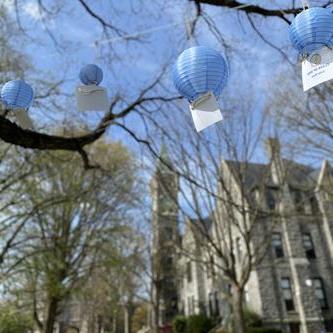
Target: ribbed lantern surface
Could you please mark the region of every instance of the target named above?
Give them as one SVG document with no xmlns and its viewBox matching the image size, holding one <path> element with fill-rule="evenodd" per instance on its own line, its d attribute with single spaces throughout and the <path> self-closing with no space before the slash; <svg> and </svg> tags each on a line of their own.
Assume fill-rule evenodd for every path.
<svg viewBox="0 0 333 333">
<path fill-rule="evenodd" d="M 2 102 L 7 108 L 14 109 L 27 109 L 31 104 L 33 100 L 34 93 L 32 87 L 26 83 L 22 80 L 15 80 L 7 82 L 2 88 L 1 93 L 1 98 Z"/>
<path fill-rule="evenodd" d="M 198 46 L 196 47 L 191 47 L 180 54 L 174 66 L 173 73 L 173 77 L 175 86 L 181 95 L 185 97 L 192 102 L 202 95 L 210 91 L 218 98 L 226 84 L 229 75 L 228 66 L 223 56 L 215 50 L 204 46 Z"/>
<path fill-rule="evenodd" d="M 333 16 L 332 9 L 318 7 L 314 7 L 303 11 L 295 18 L 290 27 L 290 38 L 295 48 L 303 55 L 309 55 L 325 46 L 329 47 L 333 45 Z"/>
<path fill-rule="evenodd" d="M 99 85 L 101 82 L 103 78 L 103 72 L 101 68 L 94 64 L 88 64 L 81 69 L 80 74 L 79 76 L 82 83 L 86 85 L 90 85 L 94 84 Z"/>
</svg>

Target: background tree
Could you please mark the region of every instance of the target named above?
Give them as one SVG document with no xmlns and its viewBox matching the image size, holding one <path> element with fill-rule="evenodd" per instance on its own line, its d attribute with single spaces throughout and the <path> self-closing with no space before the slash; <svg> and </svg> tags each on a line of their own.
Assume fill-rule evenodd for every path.
<svg viewBox="0 0 333 333">
<path fill-rule="evenodd" d="M 180 131 L 174 128 L 164 132 L 164 142 L 168 146 L 172 162 L 162 159 L 163 164 L 180 176 L 180 194 L 179 198 L 181 212 L 180 221 L 184 222 L 187 231 L 182 243 L 182 254 L 181 273 L 185 274 L 186 260 L 199 262 L 202 267 L 212 275 L 223 277 L 218 285 L 226 300 L 232 305 L 233 319 L 236 332 L 245 332 L 245 326 L 243 302 L 244 298 L 244 291 L 252 270 L 262 263 L 271 247 L 271 236 L 281 217 L 277 211 L 267 209 L 265 204 L 268 184 L 271 176 L 272 156 L 264 161 L 260 149 L 270 132 L 266 130 L 270 122 L 268 115 L 259 116 L 249 101 L 243 101 L 241 109 L 232 109 L 233 116 L 209 132 L 196 134 L 189 119 L 177 119 L 178 124 L 182 124 Z M 267 164 L 265 168 L 260 165 L 253 167 L 252 162 L 261 162 Z M 263 223 L 267 218 L 270 222 L 263 231 Z M 230 286 L 233 293 L 229 293 L 228 285 Z M 194 239 L 188 236 L 192 231 Z M 277 202 L 281 194 L 277 194 Z"/>
<path fill-rule="evenodd" d="M 65 301 L 69 299 L 84 286 L 90 274 L 99 264 L 100 253 L 106 243 L 115 242 L 117 237 L 121 234 L 131 210 L 135 205 L 136 182 L 135 177 L 135 164 L 132 158 L 123 146 L 119 144 L 100 143 L 100 145 L 92 147 L 96 160 L 104 161 L 105 170 L 94 171 L 86 173 L 78 164 L 78 159 L 65 153 L 53 154 L 37 154 L 32 162 L 37 174 L 32 174 L 25 180 L 23 189 L 25 205 L 37 208 L 29 215 L 29 222 L 25 227 L 20 239 L 29 238 L 17 250 L 17 256 L 21 256 L 23 264 L 17 271 L 18 276 L 23 275 L 23 289 L 20 294 L 26 293 L 31 301 L 30 307 L 33 311 L 36 324 L 43 332 L 48 333 L 53 331 L 56 319 L 62 312 Z M 105 159 L 106 153 L 109 158 Z"/>
<path fill-rule="evenodd" d="M 308 159 L 314 162 L 320 161 L 324 158 L 330 160 L 332 155 L 333 123 L 333 117 L 331 97 L 333 84 L 329 82 L 311 89 L 308 93 L 304 94 L 300 85 L 296 84 L 291 85 L 289 82 L 281 77 L 283 83 L 270 97 L 267 107 L 270 111 L 279 131 L 279 133 L 290 155 L 298 155 Z M 288 71 L 285 75 L 289 75 Z"/>
</svg>

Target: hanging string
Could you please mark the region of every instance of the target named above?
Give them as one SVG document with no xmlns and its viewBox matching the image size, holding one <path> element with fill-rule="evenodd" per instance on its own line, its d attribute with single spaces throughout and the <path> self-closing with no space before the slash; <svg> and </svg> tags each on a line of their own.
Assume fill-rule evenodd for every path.
<svg viewBox="0 0 333 333">
<path fill-rule="evenodd" d="M 100 40 L 102 41 L 97 41 L 94 43 L 90 44 L 90 48 L 91 47 L 99 46 L 105 44 L 110 44 L 121 41 L 135 39 L 142 36 L 143 35 L 162 31 L 163 30 L 171 30 L 171 28 L 178 26 L 180 26 L 184 24 L 184 20 L 180 21 L 182 22 L 177 22 L 169 24 L 162 25 L 136 32 L 137 33 L 123 35 L 123 36 L 106 39 Z M 252 6 L 256 4 L 254 1 L 249 3 L 233 7 L 234 10 L 237 10 Z M 211 16 L 212 18 L 222 14 L 219 13 Z"/>
<path fill-rule="evenodd" d="M 194 46 L 195 45 L 194 32 L 194 27 L 195 21 L 194 19 L 190 19 L 186 13 L 185 18 L 185 26 L 188 43 L 190 47 Z"/>
</svg>

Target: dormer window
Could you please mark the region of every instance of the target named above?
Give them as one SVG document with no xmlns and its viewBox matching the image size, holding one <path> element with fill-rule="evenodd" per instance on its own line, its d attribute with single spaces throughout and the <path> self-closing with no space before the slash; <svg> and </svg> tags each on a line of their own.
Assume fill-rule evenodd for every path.
<svg viewBox="0 0 333 333">
<path fill-rule="evenodd" d="M 299 189 L 293 189 L 292 192 L 293 192 L 295 207 L 297 212 L 302 213 L 304 212 L 304 203 L 302 193 Z"/>
<path fill-rule="evenodd" d="M 319 209 L 318 202 L 315 196 L 311 196 L 313 197 L 310 197 L 310 202 L 312 214 L 316 215 L 317 214 L 319 213 Z"/>
<path fill-rule="evenodd" d="M 268 188 L 267 190 L 266 188 L 266 204 L 268 209 L 271 210 L 275 210 L 276 208 L 276 190 L 272 188 Z"/>
</svg>

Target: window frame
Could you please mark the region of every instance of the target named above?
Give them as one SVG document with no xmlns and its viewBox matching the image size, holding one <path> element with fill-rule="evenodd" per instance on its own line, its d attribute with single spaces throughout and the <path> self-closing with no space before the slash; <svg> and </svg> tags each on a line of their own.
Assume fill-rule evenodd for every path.
<svg viewBox="0 0 333 333">
<path fill-rule="evenodd" d="M 269 211 L 273 211 L 276 209 L 277 205 L 276 195 L 277 191 L 275 188 L 268 187 L 265 191 L 265 196 L 266 206 Z"/>
<path fill-rule="evenodd" d="M 290 312 L 295 311 L 295 307 L 293 295 L 293 291 L 291 281 L 292 280 L 288 277 L 281 277 L 280 282 L 280 287 L 282 291 L 282 296 L 285 306 L 287 312 Z M 288 286 L 287 287 L 283 286 L 283 281 L 287 281 Z M 289 292 L 290 296 L 286 297 L 286 293 L 284 292 Z"/>
<path fill-rule="evenodd" d="M 219 315 L 220 317 L 220 305 L 219 300 L 218 293 L 216 290 L 214 293 L 214 315 L 218 317 Z"/>
<path fill-rule="evenodd" d="M 169 226 L 167 226 L 164 228 L 165 234 L 165 239 L 168 240 L 173 240 L 174 238 L 174 236 L 173 227 Z"/>
<path fill-rule="evenodd" d="M 313 241 L 312 236 L 310 232 L 304 232 L 306 233 L 302 233 L 302 237 L 303 247 L 304 248 L 307 259 L 316 259 L 316 253 Z M 306 244 L 304 243 L 309 242 L 310 247 L 307 248 Z M 305 237 L 308 237 L 306 240 Z"/>
<path fill-rule="evenodd" d="M 214 303 L 214 298 L 212 297 L 214 297 L 212 292 L 209 292 L 208 297 L 209 314 L 209 316 L 213 316 L 214 314 L 214 306 L 213 301 Z"/>
<path fill-rule="evenodd" d="M 319 303 L 322 310 L 326 310 L 329 309 L 328 301 L 325 287 L 324 280 L 320 277 L 316 277 L 312 279 L 315 291 L 315 295 Z M 319 298 L 316 292 L 316 291 L 320 291 L 323 296 L 322 298 Z M 319 289 L 316 285 L 317 280 L 319 283 Z"/>
<path fill-rule="evenodd" d="M 304 213 L 305 211 L 305 205 L 303 192 L 299 189 L 297 189 L 293 188 L 292 190 L 294 202 L 295 207 L 296 211 L 296 212 L 300 213 Z"/>
<path fill-rule="evenodd" d="M 242 240 L 242 238 L 241 237 L 237 237 L 235 240 L 236 244 L 237 258 L 240 263 L 243 257 Z"/>
<path fill-rule="evenodd" d="M 276 258 L 281 258 L 285 257 L 284 250 L 282 235 L 280 232 L 273 232 L 272 237 L 272 245 L 274 252 Z M 278 236 L 279 237 L 278 241 L 280 242 L 280 246 L 279 247 L 276 243 L 275 245 L 274 242 L 276 239 L 274 239 L 274 236 Z"/>
<path fill-rule="evenodd" d="M 166 259 L 166 269 L 171 270 L 173 268 L 174 260 L 172 255 L 168 255 Z"/>
<path fill-rule="evenodd" d="M 189 260 L 186 264 L 186 278 L 188 283 L 191 283 L 193 281 L 192 266 L 192 262 L 190 261 Z"/>
</svg>

